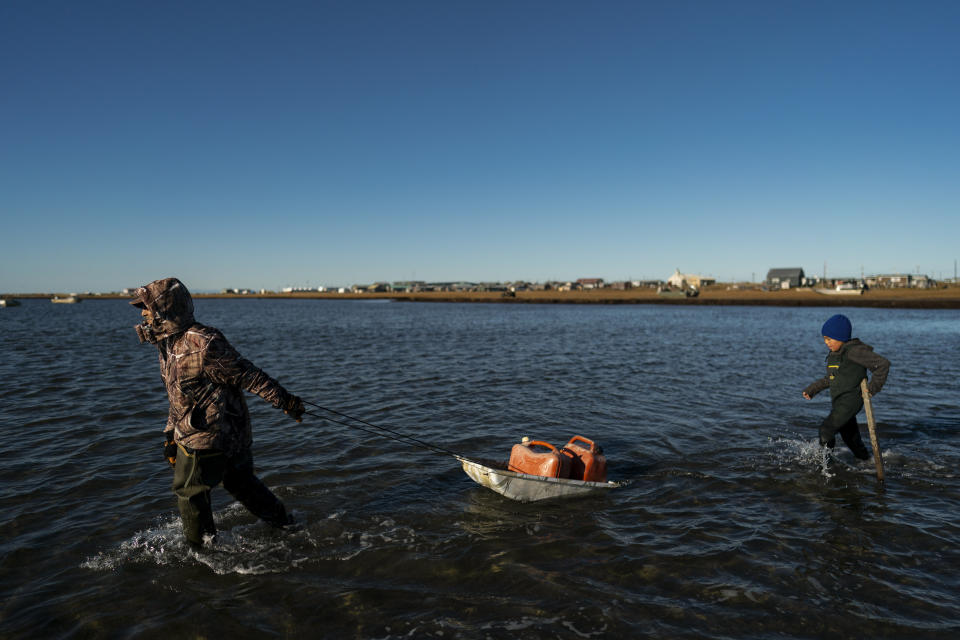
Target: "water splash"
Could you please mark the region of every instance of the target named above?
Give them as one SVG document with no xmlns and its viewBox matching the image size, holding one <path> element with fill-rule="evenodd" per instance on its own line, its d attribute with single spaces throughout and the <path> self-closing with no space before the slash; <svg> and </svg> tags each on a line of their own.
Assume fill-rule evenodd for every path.
<svg viewBox="0 0 960 640">
<path fill-rule="evenodd" d="M 138 563 L 150 563 L 160 566 L 177 563 L 188 547 L 183 539 L 178 516 L 158 519 L 155 526 L 135 533 L 131 538 L 120 543 L 118 547 L 111 551 L 102 551 L 81 563 L 81 568 L 105 571 L 114 570 L 125 564 Z"/>
<path fill-rule="evenodd" d="M 260 521 L 246 524 L 226 524 L 234 517 L 246 513 L 241 504 L 234 503 L 214 515 L 219 528 L 215 538 L 205 538 L 205 545 L 199 549 L 188 544 L 183 537 L 179 517 L 172 515 L 158 519 L 154 526 L 136 533 L 113 550 L 103 551 L 81 562 L 81 568 L 99 571 L 111 571 L 129 564 L 152 564 L 157 566 L 202 565 L 217 574 L 259 575 L 284 572 L 322 561 L 351 561 L 365 553 L 392 547 L 408 550 L 415 549 L 418 543 L 416 531 L 409 526 L 398 525 L 392 518 L 374 515 L 355 521 L 343 522 L 344 512 L 333 513 L 325 519 L 311 525 L 278 530 Z"/>
<path fill-rule="evenodd" d="M 821 476 L 828 478 L 834 477 L 835 473 L 830 470 L 831 461 L 835 459 L 833 452 L 829 449 L 820 445 L 817 440 L 806 440 L 795 437 L 770 437 L 769 441 L 774 448 L 774 453 L 778 467 L 782 470 L 793 470 L 799 466 L 802 469 L 817 469 Z"/>
</svg>

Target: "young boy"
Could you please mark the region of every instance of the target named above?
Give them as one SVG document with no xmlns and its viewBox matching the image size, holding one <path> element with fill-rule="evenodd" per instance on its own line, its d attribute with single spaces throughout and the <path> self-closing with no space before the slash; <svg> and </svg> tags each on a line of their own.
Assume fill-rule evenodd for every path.
<svg viewBox="0 0 960 640">
<path fill-rule="evenodd" d="M 844 441 L 857 458 L 865 460 L 870 456 L 861 438 L 856 417 L 863 405 L 860 383 L 866 376 L 867 368 L 873 373 L 867 386 L 870 396 L 877 394 L 885 383 L 890 365 L 887 359 L 873 352 L 872 347 L 851 336 L 852 328 L 850 320 L 841 313 L 831 317 L 824 323 L 821 333 L 829 351 L 826 359 L 828 375 L 815 381 L 803 390 L 803 398 L 810 399 L 829 386 L 833 410 L 819 427 L 820 444 L 832 449 L 835 444 L 835 436 L 838 431 Z"/>
</svg>

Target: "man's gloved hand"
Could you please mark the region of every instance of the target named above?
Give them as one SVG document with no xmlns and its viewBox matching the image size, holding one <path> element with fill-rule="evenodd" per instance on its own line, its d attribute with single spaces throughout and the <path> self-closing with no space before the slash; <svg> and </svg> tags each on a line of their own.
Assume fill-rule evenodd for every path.
<svg viewBox="0 0 960 640">
<path fill-rule="evenodd" d="M 302 400 L 298 396 L 292 395 L 284 408 L 284 412 L 289 415 L 298 422 L 302 422 L 302 417 L 306 411 Z"/>
<path fill-rule="evenodd" d="M 163 451 L 165 459 L 169 462 L 171 466 L 175 466 L 177 454 L 177 447 L 173 439 L 173 432 L 164 432 L 165 439 Z"/>
</svg>

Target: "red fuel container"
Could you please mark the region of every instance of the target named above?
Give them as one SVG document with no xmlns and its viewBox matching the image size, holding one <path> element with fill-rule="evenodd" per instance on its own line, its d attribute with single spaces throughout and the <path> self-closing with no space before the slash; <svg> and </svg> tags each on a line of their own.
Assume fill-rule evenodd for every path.
<svg viewBox="0 0 960 640">
<path fill-rule="evenodd" d="M 561 451 L 570 461 L 569 478 L 574 479 L 597 482 L 606 482 L 607 478 L 606 459 L 599 445 L 592 441 L 576 434 Z"/>
<path fill-rule="evenodd" d="M 539 441 L 530 441 L 525 439 L 522 443 L 513 445 L 507 469 L 511 471 L 533 475 L 558 478 L 568 478 L 570 467 L 570 458 L 562 453 L 555 447 L 547 442 Z M 534 450 L 534 446 L 546 450 Z"/>
</svg>

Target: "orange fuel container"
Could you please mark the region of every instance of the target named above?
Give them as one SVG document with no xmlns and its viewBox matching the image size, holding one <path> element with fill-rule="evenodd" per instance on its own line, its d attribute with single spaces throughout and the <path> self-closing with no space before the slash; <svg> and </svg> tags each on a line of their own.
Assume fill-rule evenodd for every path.
<svg viewBox="0 0 960 640">
<path fill-rule="evenodd" d="M 539 441 L 532 441 L 525 438 L 523 442 L 513 445 L 507 469 L 511 471 L 533 475 L 560 478 L 569 477 L 570 463 L 570 457 L 564 455 L 555 447 L 547 442 Z M 533 447 L 545 448 L 547 451 L 536 451 Z"/>
<path fill-rule="evenodd" d="M 560 452 L 570 459 L 569 478 L 573 479 L 598 482 L 607 482 L 606 459 L 599 445 L 592 441 L 581 436 L 575 435 Z M 578 440 L 586 445 L 577 444 Z"/>
</svg>

